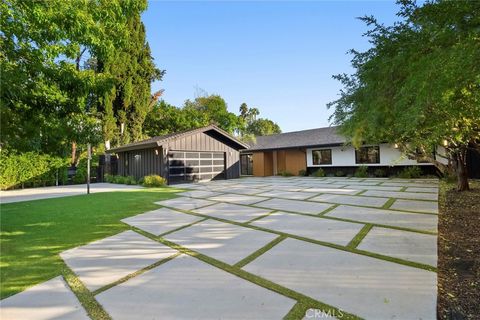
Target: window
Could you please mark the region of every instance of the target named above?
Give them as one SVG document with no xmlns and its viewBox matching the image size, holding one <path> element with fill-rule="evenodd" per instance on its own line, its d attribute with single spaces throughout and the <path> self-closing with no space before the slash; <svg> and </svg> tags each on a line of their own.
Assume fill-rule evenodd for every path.
<svg viewBox="0 0 480 320">
<path fill-rule="evenodd" d="M 332 164 L 332 160 L 331 149 L 325 149 L 321 150 L 314 150 L 312 151 L 313 165 L 325 165 Z"/>
<path fill-rule="evenodd" d="M 356 164 L 371 164 L 380 163 L 380 156 L 379 147 L 377 146 L 371 146 L 369 147 L 362 147 L 357 150 L 355 150 L 355 156 Z"/>
</svg>

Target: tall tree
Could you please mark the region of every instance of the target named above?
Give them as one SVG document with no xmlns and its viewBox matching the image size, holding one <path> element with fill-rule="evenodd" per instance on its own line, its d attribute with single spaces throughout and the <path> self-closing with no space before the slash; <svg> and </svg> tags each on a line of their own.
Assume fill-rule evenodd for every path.
<svg viewBox="0 0 480 320">
<path fill-rule="evenodd" d="M 365 52 L 352 51 L 353 55 L 352 63 L 356 71 L 353 75 L 338 75 L 334 77 L 345 85 L 339 99 L 328 105 L 336 109 L 333 115 L 334 122 L 341 125 L 341 131 L 352 139 L 353 145 L 358 146 L 363 142 L 377 143 L 387 141 L 398 144 L 406 154 L 426 156 L 441 170 L 445 170 L 444 166 L 432 158 L 432 153 L 440 144 L 445 147 L 448 159 L 452 163 L 458 179 L 458 190 L 469 189 L 466 167 L 466 153 L 469 148 L 478 151 L 480 136 L 480 1 L 428 1 L 422 6 L 417 6 L 414 1 L 403 0 L 398 15 L 404 20 L 392 26 L 384 26 L 371 17 L 362 18 L 371 28 L 367 34 L 373 47 Z"/>
<path fill-rule="evenodd" d="M 71 1 L 52 0 L 46 1 L 33 1 L 5 0 L 0 3 L 0 43 L 0 62 L 2 77 L 0 96 L 1 108 L 1 142 L 2 148 L 19 151 L 37 151 L 65 155 L 72 141 L 83 143 L 82 139 L 90 135 L 72 130 L 80 123 L 89 124 L 95 123 L 95 110 L 88 108 L 89 98 L 92 94 L 101 94 L 111 86 L 110 75 L 79 67 L 84 58 L 92 55 L 102 57 L 122 46 L 127 32 L 125 26 L 129 16 L 144 9 L 146 4 L 139 1 L 102 0 L 93 2 L 85 0 Z M 91 125 L 81 126 L 85 129 Z"/>
<path fill-rule="evenodd" d="M 271 120 L 262 118 L 258 118 L 253 121 L 247 126 L 246 133 L 255 136 L 261 136 L 268 135 L 277 134 L 281 133 L 281 130 L 278 124 L 277 124 Z"/>
<path fill-rule="evenodd" d="M 140 16 L 140 11 L 129 18 L 127 25 L 128 35 L 125 40 L 126 44 L 121 50 L 117 50 L 99 61 L 99 69 L 112 75 L 115 79 L 115 85 L 101 100 L 101 108 L 104 118 L 104 126 L 105 144 L 108 149 L 111 139 L 116 144 L 123 144 L 143 138 L 142 126 L 151 106 L 151 83 L 162 78 L 164 72 L 155 67 L 149 46 L 146 40 L 145 28 Z"/>
<path fill-rule="evenodd" d="M 233 113 L 228 111 L 226 102 L 220 95 L 211 95 L 198 97 L 194 101 L 187 100 L 184 106 L 185 112 L 195 118 L 199 127 L 204 125 L 215 124 L 229 133 L 234 133 L 239 126 L 239 118 Z"/>
</svg>

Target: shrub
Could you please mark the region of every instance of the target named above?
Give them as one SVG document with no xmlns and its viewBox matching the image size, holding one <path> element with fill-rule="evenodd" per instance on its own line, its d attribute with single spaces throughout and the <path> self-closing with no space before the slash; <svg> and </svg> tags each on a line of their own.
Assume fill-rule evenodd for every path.
<svg viewBox="0 0 480 320">
<path fill-rule="evenodd" d="M 383 169 L 379 169 L 381 168 L 377 169 L 374 172 L 374 176 L 377 177 L 386 177 L 387 175 L 386 171 Z"/>
<path fill-rule="evenodd" d="M 123 176 L 119 175 L 113 177 L 113 183 L 120 184 L 125 184 L 127 178 Z"/>
<path fill-rule="evenodd" d="M 298 175 L 301 176 L 306 176 L 307 174 L 306 170 L 302 169 L 300 171 L 299 169 Z"/>
<path fill-rule="evenodd" d="M 313 175 L 313 176 L 318 177 L 325 177 L 325 171 L 321 168 L 320 168 L 314 172 Z"/>
<path fill-rule="evenodd" d="M 344 177 L 345 175 L 345 173 L 343 171 L 339 170 L 340 171 L 336 171 L 335 174 L 336 177 Z"/>
<path fill-rule="evenodd" d="M 398 177 L 407 179 L 414 178 L 418 178 L 420 177 L 422 172 L 420 168 L 417 166 L 410 166 L 412 167 L 407 167 L 402 170 L 398 175 Z"/>
<path fill-rule="evenodd" d="M 293 176 L 293 174 L 287 171 L 282 171 L 277 174 L 284 177 L 289 177 Z"/>
<path fill-rule="evenodd" d="M 112 183 L 113 183 L 114 179 L 114 176 L 109 174 L 105 174 L 104 177 L 105 182 Z"/>
<path fill-rule="evenodd" d="M 143 178 L 143 186 L 148 187 L 158 187 L 165 186 L 166 184 L 166 179 L 158 175 L 148 175 Z"/>
<path fill-rule="evenodd" d="M 364 178 L 368 177 L 368 167 L 366 166 L 359 166 L 357 170 L 355 172 L 354 176 L 358 178 Z"/>
<path fill-rule="evenodd" d="M 127 185 L 136 185 L 137 183 L 136 179 L 134 179 L 136 178 L 132 176 L 129 176 L 125 177 L 124 183 Z"/>
<path fill-rule="evenodd" d="M 54 185 L 57 180 L 61 184 L 66 183 L 66 167 L 69 160 L 62 158 L 33 152 L 29 152 L 20 154 L 10 153 L 3 149 L 0 153 L 0 188 L 5 190 L 21 186 L 35 186 Z"/>
</svg>

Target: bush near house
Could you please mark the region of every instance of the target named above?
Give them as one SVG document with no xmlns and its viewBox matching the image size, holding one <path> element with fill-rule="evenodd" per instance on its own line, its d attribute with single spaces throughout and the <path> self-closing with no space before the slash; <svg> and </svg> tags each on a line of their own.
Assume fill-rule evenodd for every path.
<svg viewBox="0 0 480 320">
<path fill-rule="evenodd" d="M 364 178 L 368 177 L 368 170 L 367 166 L 360 166 L 355 172 L 354 176 L 358 178 Z"/>
<path fill-rule="evenodd" d="M 306 176 L 307 174 L 306 170 L 302 170 L 304 169 L 300 170 L 299 169 L 298 175 L 301 176 Z"/>
<path fill-rule="evenodd" d="M 326 176 L 325 171 L 321 168 L 320 168 L 314 172 L 313 175 L 313 176 L 318 177 L 324 177 Z"/>
<path fill-rule="evenodd" d="M 287 177 L 295 176 L 293 174 L 287 171 L 282 171 L 278 172 L 279 177 L 280 176 Z"/>
<path fill-rule="evenodd" d="M 345 172 L 344 172 L 340 170 L 339 170 L 335 172 L 335 176 L 338 177 L 344 177 L 346 175 Z"/>
<path fill-rule="evenodd" d="M 146 187 L 158 187 L 165 186 L 167 183 L 166 179 L 158 175 L 148 175 L 143 178 L 143 182 L 142 185 Z"/>
<path fill-rule="evenodd" d="M 386 171 L 383 169 L 379 169 L 381 168 L 377 169 L 374 172 L 374 176 L 377 177 L 386 177 L 387 175 Z"/>
<path fill-rule="evenodd" d="M 398 175 L 399 178 L 411 179 L 412 178 L 418 178 L 420 177 L 422 173 L 421 169 L 417 166 L 410 166 L 412 167 L 407 167 L 401 171 Z"/>
</svg>

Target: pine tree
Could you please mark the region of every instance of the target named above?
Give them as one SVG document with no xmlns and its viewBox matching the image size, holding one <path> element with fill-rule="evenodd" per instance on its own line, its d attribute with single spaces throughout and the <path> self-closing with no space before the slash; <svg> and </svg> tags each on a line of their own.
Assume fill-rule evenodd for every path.
<svg viewBox="0 0 480 320">
<path fill-rule="evenodd" d="M 151 83 L 155 80 L 160 80 L 165 72 L 155 67 L 149 46 L 146 40 L 145 28 L 139 13 L 129 19 L 128 25 L 129 33 L 124 49 L 115 52 L 98 63 L 99 67 L 111 74 L 115 79 L 116 83 L 114 88 L 103 97 L 100 102 L 103 115 L 104 137 L 106 146 L 110 145 L 110 139 L 115 146 L 143 139 L 142 126 L 151 105 Z"/>
</svg>

